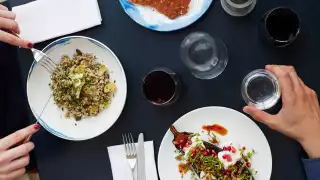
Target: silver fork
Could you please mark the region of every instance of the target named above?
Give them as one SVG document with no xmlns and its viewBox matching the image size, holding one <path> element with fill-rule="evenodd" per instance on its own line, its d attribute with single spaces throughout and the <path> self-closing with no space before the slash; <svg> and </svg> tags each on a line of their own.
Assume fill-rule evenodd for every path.
<svg viewBox="0 0 320 180">
<path fill-rule="evenodd" d="M 135 180 L 134 170 L 136 165 L 137 159 L 137 153 L 134 140 L 131 133 L 127 134 L 122 134 L 123 141 L 125 150 L 126 156 L 127 161 L 131 169 L 132 175 L 133 180 Z"/>
<path fill-rule="evenodd" d="M 34 58 L 37 63 L 38 63 L 43 67 L 50 73 L 52 73 L 55 69 L 57 65 L 56 64 L 50 57 L 43 52 L 37 49 L 33 48 L 29 49 L 32 51 L 33 55 Z M 10 33 L 19 38 L 21 37 L 16 33 L 12 31 L 10 31 Z"/>
<path fill-rule="evenodd" d="M 33 54 L 34 58 L 36 61 L 38 63 L 48 71 L 50 72 L 48 73 L 52 73 L 55 69 L 56 67 L 56 63 L 48 56 L 43 52 L 37 49 L 32 48 L 31 50 Z"/>
</svg>

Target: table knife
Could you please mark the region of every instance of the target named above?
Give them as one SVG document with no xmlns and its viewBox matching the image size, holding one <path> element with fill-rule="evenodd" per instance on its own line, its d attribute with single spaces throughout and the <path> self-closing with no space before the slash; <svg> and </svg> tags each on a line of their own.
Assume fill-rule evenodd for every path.
<svg viewBox="0 0 320 180">
<path fill-rule="evenodd" d="M 138 176 L 137 180 L 146 180 L 146 176 L 145 161 L 145 154 L 144 141 L 144 137 L 143 133 L 140 133 L 138 140 Z"/>
</svg>

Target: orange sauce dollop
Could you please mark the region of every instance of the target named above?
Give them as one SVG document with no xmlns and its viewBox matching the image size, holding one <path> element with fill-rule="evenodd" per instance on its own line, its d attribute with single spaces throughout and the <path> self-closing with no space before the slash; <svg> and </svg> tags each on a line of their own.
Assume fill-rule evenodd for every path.
<svg viewBox="0 0 320 180">
<path fill-rule="evenodd" d="M 220 125 L 216 124 L 212 125 L 206 125 L 202 126 L 202 130 L 203 129 L 210 132 L 214 132 L 223 136 L 227 135 L 228 131 L 226 128 Z"/>
<path fill-rule="evenodd" d="M 178 166 L 179 173 L 182 175 L 187 173 L 188 171 L 186 164 L 182 163 L 181 162 Z"/>
</svg>

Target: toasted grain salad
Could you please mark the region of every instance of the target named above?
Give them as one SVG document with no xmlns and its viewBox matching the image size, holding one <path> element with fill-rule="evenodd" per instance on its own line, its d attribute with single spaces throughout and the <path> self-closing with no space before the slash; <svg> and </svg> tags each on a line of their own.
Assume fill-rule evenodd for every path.
<svg viewBox="0 0 320 180">
<path fill-rule="evenodd" d="M 52 82 L 49 85 L 52 90 L 55 103 L 62 109 L 66 111 L 65 117 L 74 117 L 77 121 L 89 116 L 95 116 L 101 112 L 104 109 L 110 105 L 113 96 L 117 89 L 115 82 L 111 82 L 109 72 L 106 66 L 98 62 L 96 57 L 92 54 L 88 53 L 82 53 L 78 48 L 72 58 L 66 55 L 62 57 L 60 63 L 52 74 L 51 78 Z"/>
</svg>

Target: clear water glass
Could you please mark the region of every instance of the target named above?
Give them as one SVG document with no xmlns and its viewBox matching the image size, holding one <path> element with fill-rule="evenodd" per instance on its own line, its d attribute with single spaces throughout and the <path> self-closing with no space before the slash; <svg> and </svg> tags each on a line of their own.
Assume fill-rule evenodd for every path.
<svg viewBox="0 0 320 180">
<path fill-rule="evenodd" d="M 189 35 L 185 38 L 181 44 L 180 50 L 180 54 L 181 58 L 184 63 L 189 69 L 194 76 L 200 79 L 212 79 L 220 75 L 225 69 L 227 65 L 228 61 L 228 56 L 227 49 L 223 42 L 216 38 L 212 38 L 209 34 L 201 32 L 196 32 Z"/>
<path fill-rule="evenodd" d="M 277 78 L 271 73 L 263 69 L 258 69 L 248 74 L 244 79 L 242 83 L 242 96 L 245 102 L 249 105 L 254 106 L 259 109 L 264 110 L 270 109 L 276 105 L 280 98 L 281 93 L 280 88 L 280 84 Z"/>
</svg>

